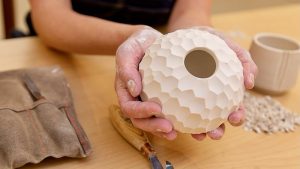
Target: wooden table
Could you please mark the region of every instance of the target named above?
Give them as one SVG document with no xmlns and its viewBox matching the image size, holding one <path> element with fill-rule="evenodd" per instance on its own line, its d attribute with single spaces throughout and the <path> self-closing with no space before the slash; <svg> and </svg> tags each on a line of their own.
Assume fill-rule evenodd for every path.
<svg viewBox="0 0 300 169">
<path fill-rule="evenodd" d="M 67 54 L 47 49 L 38 38 L 26 38 L 14 40 L 0 41 L 0 71 L 20 68 L 59 65 L 64 69 L 72 89 L 78 117 L 92 144 L 94 152 L 91 156 L 85 159 L 73 159 L 67 158 L 57 159 L 49 158 L 36 165 L 28 164 L 23 169 L 102 169 L 149 169 L 148 161 L 120 137 L 109 122 L 108 113 L 108 106 L 113 103 L 117 103 L 113 85 L 115 71 L 114 69 L 114 56 L 91 56 Z M 176 169 L 214 169 L 218 168 L 227 169 L 300 169 L 300 127 L 294 133 L 265 135 L 244 131 L 241 127 L 235 128 L 227 124 L 226 133 L 221 141 L 214 141 L 207 139 L 201 142 L 196 141 L 187 135 L 180 135 L 175 141 L 171 142 L 157 138 L 151 138 L 161 160 L 170 160 L 174 165 Z M 256 32 L 268 31 L 286 34 L 300 40 L 300 4 L 290 5 L 230 13 L 225 13 L 212 16 L 215 26 L 226 31 L 245 47 L 249 46 L 252 37 Z M 285 106 L 294 111 L 300 112 L 300 76 L 296 86 L 286 94 L 277 97 Z"/>
</svg>

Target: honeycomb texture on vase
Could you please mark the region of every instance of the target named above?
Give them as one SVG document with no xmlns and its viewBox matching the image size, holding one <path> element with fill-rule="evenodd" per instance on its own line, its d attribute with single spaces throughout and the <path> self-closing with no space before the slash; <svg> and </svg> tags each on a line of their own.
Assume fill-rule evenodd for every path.
<svg viewBox="0 0 300 169">
<path fill-rule="evenodd" d="M 146 51 L 145 55 L 140 64 L 139 68 L 142 78 L 143 89 L 141 95 L 142 101 L 152 101 L 161 104 L 164 116 L 172 122 L 175 130 L 184 133 L 204 133 L 215 129 L 225 122 L 231 112 L 237 109 L 243 100 L 244 93 L 243 72 L 243 68 L 234 51 L 230 49 L 224 41 L 218 37 L 205 31 L 197 29 L 182 29 L 159 37 Z"/>
</svg>

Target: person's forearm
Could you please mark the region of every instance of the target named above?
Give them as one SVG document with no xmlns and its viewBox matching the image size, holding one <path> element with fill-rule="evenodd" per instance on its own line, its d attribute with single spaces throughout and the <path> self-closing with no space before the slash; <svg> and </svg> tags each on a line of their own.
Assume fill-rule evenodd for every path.
<svg viewBox="0 0 300 169">
<path fill-rule="evenodd" d="M 210 20 L 211 4 L 211 0 L 177 0 L 175 4 L 174 8 L 169 20 L 167 28 L 169 32 L 174 31 L 178 29 L 196 26 L 210 26 L 211 24 Z"/>
<path fill-rule="evenodd" d="M 82 15 L 75 12 L 71 9 L 71 5 L 69 0 L 50 0 L 52 1 L 44 0 L 31 0 L 32 10 L 32 17 L 34 26 L 39 36 L 48 46 L 64 51 L 69 52 L 91 54 L 111 54 L 115 53 L 118 46 L 134 32 L 141 28 L 141 26 L 136 26 L 112 22 L 93 17 Z"/>
</svg>

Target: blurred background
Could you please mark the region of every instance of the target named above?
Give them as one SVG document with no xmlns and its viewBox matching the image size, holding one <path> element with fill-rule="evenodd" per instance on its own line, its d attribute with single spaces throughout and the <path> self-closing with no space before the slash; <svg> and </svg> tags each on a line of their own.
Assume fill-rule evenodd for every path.
<svg viewBox="0 0 300 169">
<path fill-rule="evenodd" d="M 12 31 L 12 29 L 16 29 L 26 33 L 28 30 L 25 20 L 26 15 L 30 10 L 30 6 L 28 0 L 1 0 L 0 5 L 0 16 L 1 20 L 0 25 L 0 39 L 3 39 L 8 36 L 8 33 Z M 217 15 L 221 13 L 230 13 L 243 10 L 247 11 L 248 10 L 260 8 L 267 8 L 273 6 L 289 5 L 292 3 L 299 3 L 300 0 L 213 0 L 212 11 L 212 16 Z M 6 20 L 5 21 L 4 16 L 6 16 Z M 7 28 L 5 30 L 5 23 Z M 5 32 L 7 32 L 7 36 L 6 36 Z"/>
</svg>

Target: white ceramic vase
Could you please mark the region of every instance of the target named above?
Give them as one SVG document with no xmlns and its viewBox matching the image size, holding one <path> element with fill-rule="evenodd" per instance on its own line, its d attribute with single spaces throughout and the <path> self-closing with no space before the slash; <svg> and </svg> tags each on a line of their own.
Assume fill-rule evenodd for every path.
<svg viewBox="0 0 300 169">
<path fill-rule="evenodd" d="M 140 64 L 139 68 L 142 78 L 143 89 L 141 95 L 143 101 L 149 100 L 158 103 L 162 105 L 162 111 L 166 118 L 170 120 L 177 131 L 184 133 L 203 133 L 215 129 L 227 120 L 229 114 L 238 108 L 242 101 L 244 93 L 243 74 L 243 69 L 241 64 L 234 51 L 231 50 L 223 40 L 216 36 L 207 32 L 196 29 L 183 29 L 161 36 L 146 50 L 145 55 Z"/>
</svg>

